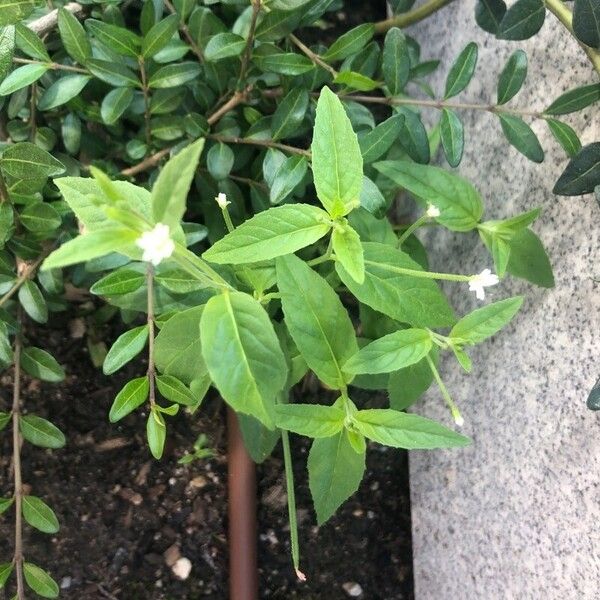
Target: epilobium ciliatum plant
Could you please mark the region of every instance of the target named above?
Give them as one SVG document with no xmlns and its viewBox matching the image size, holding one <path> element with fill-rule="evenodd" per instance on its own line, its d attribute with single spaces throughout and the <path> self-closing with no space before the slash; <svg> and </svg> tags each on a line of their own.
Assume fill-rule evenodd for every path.
<svg viewBox="0 0 600 600">
<path fill-rule="evenodd" d="M 265 459 L 281 437 L 287 475 L 294 566 L 299 568 L 289 431 L 313 438 L 307 466 L 318 523 L 324 523 L 357 488 L 363 475 L 368 441 L 403 449 L 465 446 L 470 440 L 454 429 L 405 411 L 435 382 L 457 426 L 463 421 L 438 369 L 440 353 L 451 352 L 465 371 L 472 369 L 467 350 L 499 331 L 519 311 L 521 297 L 488 302 L 486 292 L 502 297 L 502 278 L 511 275 L 548 288 L 553 285 L 552 271 L 540 240 L 531 229 L 540 209 L 487 221 L 478 187 L 449 170 L 431 165 L 441 148 L 451 168 L 459 166 L 465 145 L 460 111 L 485 110 L 497 119 L 508 142 L 531 160 L 541 162 L 545 154 L 525 118 L 543 119 L 570 159 L 554 190 L 571 196 L 592 191 L 599 181 L 600 142 L 582 148 L 574 129 L 557 117 L 585 108 L 600 98 L 598 83 L 567 91 L 543 110 L 508 107 L 527 76 L 527 56 L 518 48 L 500 71 L 495 103 L 454 102 L 476 72 L 477 44 L 468 44 L 450 67 L 443 93 L 437 96 L 426 80 L 440 61 L 422 60 L 419 43 L 399 28 L 434 13 L 448 1 L 430 0 L 412 11 L 413 0 L 394 1 L 395 17 L 375 24 L 363 23 L 324 45 L 303 42 L 344 3 L 332 0 L 221 1 L 161 0 L 70 3 L 52 12 L 30 0 L 0 0 L 0 326 L 0 362 L 13 369 L 13 403 L 0 408 L 0 430 L 12 423 L 14 492 L 0 500 L 0 512 L 15 509 L 15 555 L 0 565 L 0 589 L 14 573 L 18 600 L 24 598 L 26 584 L 43 597 L 56 598 L 59 587 L 45 571 L 27 561 L 22 541 L 22 520 L 49 534 L 58 530 L 58 520 L 41 498 L 23 495 L 20 440 L 51 449 L 64 445 L 65 437 L 50 421 L 29 413 L 20 393 L 21 373 L 47 381 L 61 381 L 65 372 L 46 351 L 31 346 L 32 322 L 44 323 L 50 313 L 69 308 L 63 280 L 106 300 L 105 306 L 87 314 L 89 354 L 108 376 L 145 351 L 149 368 L 127 383 L 115 398 L 108 418 L 114 422 L 133 412 L 145 413 L 149 450 L 158 460 L 162 455 L 170 421 L 182 408 L 195 413 L 211 384 L 238 414 L 246 445 L 257 463 Z M 478 232 L 491 257 L 478 273 L 441 273 L 429 271 L 427 252 L 415 233 L 424 226 L 445 228 L 458 234 Z M 508 8 L 502 0 L 479 0 L 475 21 L 500 39 L 524 39 L 538 32 L 547 13 L 543 0 L 518 0 Z M 593 64 L 600 69 L 597 26 L 582 14 L 597 13 L 595 5 L 576 0 L 574 16 L 559 0 L 546 0 L 546 6 L 582 41 Z M 336 396 L 333 404 L 290 403 L 291 391 L 311 371 Z M 456 315 L 437 282 L 460 286 L 483 304 L 468 315 Z M 416 200 L 417 219 L 397 224 L 387 216 L 400 190 Z M 106 351 L 94 328 L 118 313 L 128 328 Z M 356 401 L 355 389 L 386 389 L 390 406 L 375 409 Z M 427 130 L 420 109 L 440 114 L 438 124 Z M 191 458 L 206 455 L 201 443 Z"/>
</svg>

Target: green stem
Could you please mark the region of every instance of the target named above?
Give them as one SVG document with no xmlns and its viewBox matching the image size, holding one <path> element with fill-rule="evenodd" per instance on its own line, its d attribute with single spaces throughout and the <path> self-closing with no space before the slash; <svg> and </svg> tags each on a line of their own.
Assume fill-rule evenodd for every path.
<svg viewBox="0 0 600 600">
<path fill-rule="evenodd" d="M 235 228 L 235 227 L 231 219 L 231 217 L 227 209 L 227 207 L 222 207 L 221 210 L 226 227 L 229 233 L 233 232 Z"/>
<path fill-rule="evenodd" d="M 327 249 L 323 255 L 307 261 L 307 265 L 312 267 L 326 262 L 332 258 L 333 250 L 333 239 L 334 238 L 330 237 Z"/>
<path fill-rule="evenodd" d="M 387 269 L 396 273 L 413 277 L 431 279 L 459 282 L 470 282 L 475 276 L 455 274 L 424 271 L 399 267 L 391 265 L 386 265 Z M 365 259 L 365 264 L 371 264 L 376 266 L 379 264 Z"/>
<path fill-rule="evenodd" d="M 557 18 L 573 36 L 579 43 L 586 53 L 596 71 L 600 74 L 600 52 L 580 42 L 574 32 L 572 24 L 572 13 L 562 0 L 545 0 L 545 4 L 549 11 L 553 13 Z"/>
<path fill-rule="evenodd" d="M 461 425 L 464 421 L 457 406 L 452 399 L 433 361 L 429 355 L 426 355 L 426 359 L 438 386 L 446 403 L 449 408 L 453 418 L 457 425 Z"/>
<path fill-rule="evenodd" d="M 244 138 L 218 135 L 214 134 L 208 134 L 206 138 L 228 144 L 236 144 L 251 145 L 274 148 L 278 149 L 291 154 L 297 154 L 305 156 L 309 158 L 311 157 L 310 151 L 280 143 L 270 139 L 264 139 Z"/>
<path fill-rule="evenodd" d="M 295 494 L 293 468 L 289 439 L 289 435 L 287 431 L 281 430 L 282 443 L 283 447 L 288 502 L 291 548 L 293 565 L 299 579 L 305 579 L 299 568 L 300 562 L 300 557 Z"/>
<path fill-rule="evenodd" d="M 324 61 L 319 55 L 315 53 L 298 38 L 295 35 L 291 34 L 288 37 L 314 64 L 326 70 L 332 75 L 335 80 L 338 74 L 336 70 Z"/>
<path fill-rule="evenodd" d="M 427 214 L 423 214 L 420 218 L 410 225 L 398 239 L 397 246 L 399 248 L 401 248 L 402 244 L 406 241 L 411 234 L 427 222 L 430 220 Z"/>
<path fill-rule="evenodd" d="M 20 64 L 33 64 L 44 65 L 50 69 L 57 70 L 62 70 L 90 75 L 89 71 L 85 69 L 68 65 L 64 65 L 59 63 L 29 59 L 22 58 L 18 57 L 13 57 L 13 62 Z"/>
<path fill-rule="evenodd" d="M 375 24 L 375 33 L 384 33 L 393 27 L 403 28 L 418 22 L 426 18 L 454 0 L 429 0 L 415 9 L 405 13 L 400 14 Z"/>
</svg>

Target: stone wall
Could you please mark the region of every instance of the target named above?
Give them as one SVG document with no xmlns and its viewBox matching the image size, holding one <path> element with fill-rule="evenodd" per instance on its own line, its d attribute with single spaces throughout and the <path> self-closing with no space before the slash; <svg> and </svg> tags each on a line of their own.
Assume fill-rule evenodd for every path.
<svg viewBox="0 0 600 600">
<path fill-rule="evenodd" d="M 600 276 L 600 211 L 593 197 L 555 197 L 550 190 L 566 163 L 564 154 L 541 121 L 533 124 L 547 155 L 542 165 L 531 163 L 505 142 L 496 118 L 484 112 L 463 113 L 467 140 L 465 154 L 458 171 L 477 183 L 486 203 L 486 218 L 502 218 L 542 205 L 544 213 L 533 227 L 547 247 L 554 269 L 557 287 L 547 291 L 509 277 L 490 290 L 490 301 L 524 293 L 525 305 L 511 326 L 472 352 L 474 370 L 467 376 L 450 356 L 442 364 L 442 373 L 465 418 L 464 431 L 474 439 L 473 446 L 465 450 L 410 453 L 416 600 L 498 600 L 502 599 L 593 600 L 600 598 L 600 414 L 585 409 L 586 396 L 600 374 L 600 286 L 590 278 Z M 474 0 L 458 0 L 437 13 L 432 19 L 409 30 L 422 44 L 425 58 L 442 58 L 442 68 L 434 80 L 436 91 L 441 94 L 448 66 L 471 39 L 479 43 L 480 55 L 476 78 L 457 101 L 495 102 L 497 77 L 510 53 L 520 46 L 529 56 L 529 75 L 522 91 L 509 106 L 542 109 L 565 90 L 598 80 L 581 49 L 550 13 L 538 36 L 524 42 L 500 42 L 474 24 Z M 430 240 L 435 250 L 434 270 L 476 273 L 493 265 L 476 236 L 435 232 Z M 566 119 L 580 133 L 584 144 L 600 138 L 600 112 L 596 106 Z M 432 389 L 415 411 L 451 424 L 451 420 L 437 390 Z M 463 284 L 447 286 L 459 315 L 475 307 L 475 300 Z"/>
</svg>

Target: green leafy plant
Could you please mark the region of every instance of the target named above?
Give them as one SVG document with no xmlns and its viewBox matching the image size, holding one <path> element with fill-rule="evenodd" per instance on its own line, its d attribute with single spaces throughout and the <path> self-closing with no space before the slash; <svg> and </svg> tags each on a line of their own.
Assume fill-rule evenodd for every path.
<svg viewBox="0 0 600 600">
<path fill-rule="evenodd" d="M 484 202 L 476 186 L 456 173 L 433 165 L 442 154 L 452 169 L 460 166 L 465 143 L 463 111 L 485 111 L 493 118 L 510 144 L 534 163 L 544 160 L 544 150 L 527 122 L 541 118 L 564 151 L 566 167 L 553 188 L 558 195 L 591 193 L 600 183 L 600 141 L 584 146 L 564 117 L 600 100 L 599 83 L 564 92 L 542 109 L 516 106 L 515 100 L 528 75 L 527 55 L 518 48 L 498 71 L 498 85 L 484 104 L 458 100 L 477 73 L 478 45 L 469 42 L 448 70 L 443 92 L 436 93 L 427 81 L 440 61 L 422 60 L 420 44 L 401 29 L 436 12 L 450 0 L 394 0 L 392 18 L 333 35 L 315 29 L 342 3 L 333 0 L 157 1 L 61 3 L 53 11 L 30 0 L 0 0 L 0 357 L 3 368 L 13 367 L 14 403 L 0 412 L 0 428 L 13 426 L 14 494 L 0 500 L 0 513 L 16 508 L 14 560 L 0 565 L 0 588 L 15 574 L 19 600 L 26 584 L 43 597 L 56 597 L 59 589 L 46 573 L 23 559 L 21 519 L 49 534 L 57 530 L 56 518 L 39 497 L 23 495 L 19 457 L 21 436 L 29 443 L 57 449 L 66 439 L 49 421 L 23 411 L 19 390 L 21 374 L 55 383 L 64 378 L 63 368 L 46 351 L 29 345 L 26 327 L 70 306 L 64 282 L 98 297 L 97 309 L 87 313 L 89 355 L 110 376 L 144 352 L 149 366 L 118 391 L 108 417 L 114 423 L 135 412 L 144 415 L 149 451 L 160 460 L 170 424 L 180 410 L 195 413 L 212 385 L 238 415 L 248 451 L 260 463 L 282 439 L 287 479 L 294 567 L 300 567 L 289 432 L 313 438 L 307 466 L 318 523 L 324 523 L 361 483 L 368 442 L 409 449 L 465 446 L 470 439 L 447 426 L 407 411 L 435 381 L 456 425 L 463 424 L 460 412 L 443 381 L 438 357 L 450 351 L 465 372 L 472 370 L 468 349 L 500 331 L 520 309 L 522 297 L 497 300 L 458 318 L 438 282 L 462 287 L 484 301 L 486 289 L 510 275 L 549 289 L 554 283 L 550 262 L 532 226 L 541 209 L 484 221 Z M 595 3 L 576 0 L 573 13 L 559 0 L 518 0 L 509 7 L 501 0 L 478 0 L 475 23 L 500 39 L 521 40 L 537 33 L 549 10 L 581 41 L 596 70 L 600 67 Z M 464 236 L 477 233 L 492 259 L 478 274 L 432 272 L 418 231 L 438 226 Z M 320 382 L 319 403 L 298 402 L 293 390 L 311 371 Z M 127 328 L 107 350 L 96 329 L 118 314 Z M 400 224 L 389 217 L 399 192 L 413 198 L 415 218 Z M 390 402 L 383 407 L 358 402 L 355 389 L 384 390 Z M 201 439 L 186 462 L 207 454 Z M 425 110 L 438 117 L 434 127 L 426 127 Z"/>
</svg>

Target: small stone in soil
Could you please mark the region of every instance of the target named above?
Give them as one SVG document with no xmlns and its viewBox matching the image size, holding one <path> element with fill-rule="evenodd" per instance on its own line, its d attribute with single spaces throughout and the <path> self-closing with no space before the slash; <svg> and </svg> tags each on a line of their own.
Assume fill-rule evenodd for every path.
<svg viewBox="0 0 600 600">
<path fill-rule="evenodd" d="M 192 564 L 190 560 L 186 557 L 182 557 L 177 560 L 173 566 L 172 569 L 173 574 L 178 578 L 182 580 L 186 580 L 189 576 L 191 572 L 192 568 Z"/>
<path fill-rule="evenodd" d="M 349 597 L 356 598 L 362 596 L 363 592 L 362 587 L 358 583 L 354 582 L 347 582 L 342 585 L 343 590 Z"/>
</svg>

